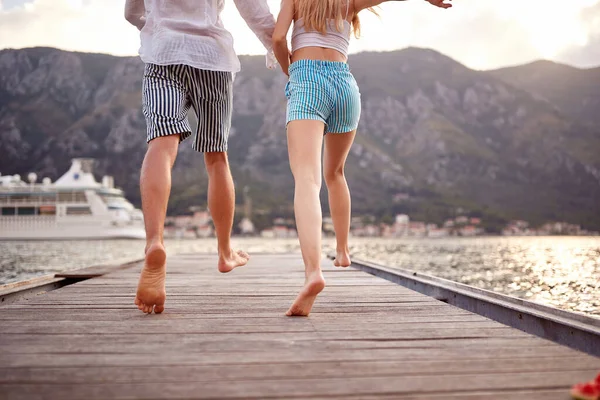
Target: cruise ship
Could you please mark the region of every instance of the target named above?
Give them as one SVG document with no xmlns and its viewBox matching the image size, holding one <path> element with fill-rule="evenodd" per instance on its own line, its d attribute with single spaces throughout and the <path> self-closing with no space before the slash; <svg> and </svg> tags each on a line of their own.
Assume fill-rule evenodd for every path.
<svg viewBox="0 0 600 400">
<path fill-rule="evenodd" d="M 0 175 L 0 240 L 64 240 L 87 239 L 145 239 L 145 233 L 142 212 L 134 207 L 124 196 L 123 191 L 114 187 L 113 177 L 105 176 L 99 184 L 93 174 L 93 159 L 73 158 L 70 169 L 54 183 L 48 178 L 44 178 L 41 183 L 36 183 L 37 177 L 35 173 L 29 173 L 26 183 L 19 175 L 6 176 Z"/>
</svg>

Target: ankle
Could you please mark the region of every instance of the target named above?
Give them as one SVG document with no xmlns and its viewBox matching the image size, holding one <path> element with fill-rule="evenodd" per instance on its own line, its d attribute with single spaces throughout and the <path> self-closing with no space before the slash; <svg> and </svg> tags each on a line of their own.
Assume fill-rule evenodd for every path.
<svg viewBox="0 0 600 400">
<path fill-rule="evenodd" d="M 349 253 L 349 247 L 347 246 L 338 246 L 336 249 L 336 251 L 338 254 L 341 253 Z"/>
<path fill-rule="evenodd" d="M 306 277 L 311 277 L 317 275 L 322 275 L 322 271 L 320 267 L 316 268 L 307 268 L 305 272 Z"/>
<path fill-rule="evenodd" d="M 218 255 L 220 259 L 228 258 L 232 257 L 233 253 L 233 250 L 230 248 L 219 248 L 218 251 Z"/>
<path fill-rule="evenodd" d="M 163 247 L 164 247 L 164 243 L 162 238 L 155 238 L 153 239 L 149 239 L 146 241 L 145 252 L 147 252 L 150 248 L 158 246 Z"/>
</svg>

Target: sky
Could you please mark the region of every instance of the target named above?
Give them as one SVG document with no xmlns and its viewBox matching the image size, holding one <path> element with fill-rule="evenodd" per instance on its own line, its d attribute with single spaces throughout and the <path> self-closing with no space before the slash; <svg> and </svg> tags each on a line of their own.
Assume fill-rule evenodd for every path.
<svg viewBox="0 0 600 400">
<path fill-rule="evenodd" d="M 546 59 L 584 68 L 600 66 L 600 0 L 453 0 L 453 8 L 446 10 L 438 9 L 421 0 L 384 3 L 379 10 L 380 18 L 365 12 L 361 16 L 363 23 L 363 33 L 361 39 L 352 41 L 351 52 L 370 51 L 388 51 L 412 46 L 434 49 L 474 69 L 491 69 Z M 139 32 L 123 19 L 124 0 L 0 0 L 0 49 L 40 46 L 50 46 L 68 50 L 105 53 L 117 55 L 136 55 L 139 47 Z M 262 46 L 238 15 L 232 0 L 226 0 L 227 5 L 223 17 L 225 26 L 233 33 L 237 54 L 265 54 Z M 268 0 L 273 13 L 278 13 L 280 0 Z"/>
</svg>

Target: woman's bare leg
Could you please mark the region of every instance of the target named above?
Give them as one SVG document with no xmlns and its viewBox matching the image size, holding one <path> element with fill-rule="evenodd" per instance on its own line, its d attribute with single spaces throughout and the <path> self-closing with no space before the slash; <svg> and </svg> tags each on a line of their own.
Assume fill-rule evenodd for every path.
<svg viewBox="0 0 600 400">
<path fill-rule="evenodd" d="M 317 295 L 324 289 L 325 283 L 321 269 L 321 248 L 322 214 L 319 194 L 321 186 L 321 160 L 324 125 L 321 121 L 305 120 L 291 121 L 288 125 L 288 149 L 291 168 L 295 182 L 294 210 L 300 245 L 305 266 L 306 281 L 305 285 L 286 314 L 290 316 L 307 316 L 311 310 Z"/>
<path fill-rule="evenodd" d="M 329 203 L 332 218 L 336 237 L 336 257 L 334 261 L 334 266 L 346 267 L 351 264 L 349 252 L 348 240 L 351 218 L 351 198 L 350 193 L 344 173 L 345 163 L 355 137 L 356 131 L 341 134 L 335 133 L 325 135 L 324 177 L 328 189 Z"/>
</svg>

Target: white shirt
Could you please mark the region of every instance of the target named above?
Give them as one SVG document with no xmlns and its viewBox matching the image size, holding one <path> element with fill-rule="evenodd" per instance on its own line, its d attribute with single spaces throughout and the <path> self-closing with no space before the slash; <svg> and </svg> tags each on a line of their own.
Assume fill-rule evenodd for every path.
<svg viewBox="0 0 600 400">
<path fill-rule="evenodd" d="M 240 63 L 233 46 L 233 37 L 224 27 L 220 16 L 226 0 L 126 0 L 124 17 L 141 31 L 141 45 L 139 53 L 143 62 L 162 65 L 184 64 L 200 69 L 233 72 L 240 71 Z M 272 52 L 272 35 L 276 21 L 270 11 L 266 0 L 234 0 L 237 8 L 243 18 L 268 51 L 267 58 L 267 65 L 270 69 L 274 66 Z"/>
</svg>

